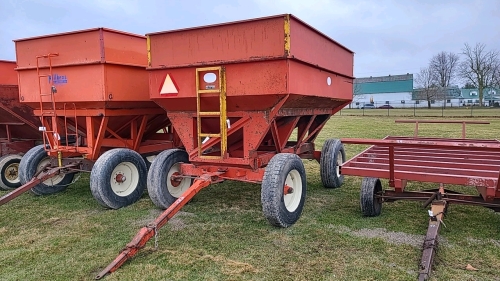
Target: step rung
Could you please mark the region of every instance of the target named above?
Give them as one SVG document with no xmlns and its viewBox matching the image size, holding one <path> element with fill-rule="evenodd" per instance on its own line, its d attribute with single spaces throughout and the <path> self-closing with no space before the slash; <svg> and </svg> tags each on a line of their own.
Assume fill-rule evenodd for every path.
<svg viewBox="0 0 500 281">
<path fill-rule="evenodd" d="M 221 137 L 221 134 L 207 133 L 201 133 L 200 132 L 199 137 Z"/>
<path fill-rule="evenodd" d="M 206 90 L 198 90 L 198 93 L 201 94 L 217 93 L 220 93 L 220 90 L 218 89 L 210 89 Z"/>
<path fill-rule="evenodd" d="M 219 116 L 222 114 L 218 111 L 214 112 L 198 112 L 198 115 L 201 116 Z"/>
<path fill-rule="evenodd" d="M 199 158 L 204 159 L 214 160 L 223 159 L 223 157 L 221 156 L 212 156 L 200 155 Z"/>
</svg>

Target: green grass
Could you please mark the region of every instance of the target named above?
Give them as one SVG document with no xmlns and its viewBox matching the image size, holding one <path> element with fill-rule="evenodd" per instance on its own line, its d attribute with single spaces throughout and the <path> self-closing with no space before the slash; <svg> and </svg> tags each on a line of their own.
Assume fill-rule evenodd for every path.
<svg viewBox="0 0 500 281">
<path fill-rule="evenodd" d="M 294 226 L 284 229 L 271 227 L 262 216 L 260 201 L 260 186 L 236 182 L 227 182 L 205 188 L 169 223 L 160 232 L 157 250 L 152 240 L 140 253 L 104 280 L 361 280 L 416 280 L 422 244 L 427 227 L 427 212 L 418 202 L 397 202 L 384 205 L 381 216 L 373 218 L 362 218 L 359 208 L 359 188 L 361 178 L 347 177 L 343 188 L 330 190 L 323 189 L 319 176 L 319 165 L 313 161 L 305 161 L 308 182 L 307 199 L 302 216 Z M 118 210 L 107 210 L 99 206 L 90 194 L 88 175 L 83 175 L 79 181 L 60 194 L 38 197 L 26 194 L 0 207 L 0 280 L 92 280 L 118 253 L 130 240 L 142 226 L 151 221 L 160 213 L 145 194 L 137 204 Z M 451 205 L 440 235 L 442 241 L 437 257 L 432 280 L 500 280 L 500 216 L 485 208 L 468 206 Z M 394 124 L 395 117 L 360 117 L 334 116 L 317 139 L 317 150 L 326 138 L 354 137 L 359 138 L 381 138 L 387 135 L 413 135 L 413 124 Z M 461 137 L 461 125 L 422 124 L 419 131 L 425 136 Z M 498 138 L 500 131 L 500 119 L 485 118 L 491 125 L 473 125 L 468 127 L 468 137 L 483 138 Z M 349 158 L 365 147 L 351 145 L 345 147 Z M 433 186 L 428 184 L 411 183 L 408 188 L 415 189 Z M 476 267 L 479 271 L 465 271 L 466 264 Z"/>
<path fill-rule="evenodd" d="M 348 108 L 341 110 L 340 115 L 349 116 L 382 116 L 405 117 L 452 117 L 457 118 L 486 117 L 500 117 L 500 108 L 474 107 L 458 107 L 436 108 L 429 109 L 425 107 L 419 108 L 407 107 L 409 108 L 381 109 L 350 109 Z"/>
</svg>

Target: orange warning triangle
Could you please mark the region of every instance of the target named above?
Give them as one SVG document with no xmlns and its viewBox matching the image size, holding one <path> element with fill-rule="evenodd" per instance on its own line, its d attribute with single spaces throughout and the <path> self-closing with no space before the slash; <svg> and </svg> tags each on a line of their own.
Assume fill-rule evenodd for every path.
<svg viewBox="0 0 500 281">
<path fill-rule="evenodd" d="M 178 94 L 178 89 L 175 83 L 172 78 L 169 74 L 167 74 L 163 83 L 160 90 L 160 94 Z"/>
</svg>

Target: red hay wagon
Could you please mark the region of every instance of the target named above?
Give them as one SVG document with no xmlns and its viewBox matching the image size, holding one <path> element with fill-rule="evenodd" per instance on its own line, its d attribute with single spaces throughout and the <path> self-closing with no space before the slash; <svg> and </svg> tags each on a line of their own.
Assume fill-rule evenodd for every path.
<svg viewBox="0 0 500 281">
<path fill-rule="evenodd" d="M 133 203 L 139 199 L 146 187 L 147 166 L 143 157 L 171 148 L 179 146 L 179 140 L 175 137 L 169 120 L 164 111 L 149 98 L 148 85 L 146 37 L 103 28 L 96 28 L 87 30 L 16 40 L 15 39 L 21 102 L 31 107 L 42 122 L 40 128 L 44 143 L 30 150 L 22 159 L 19 170 L 21 182 L 26 186 L 5 200 L 9 200 L 28 189 L 39 196 L 63 191 L 74 179 L 75 173 L 82 171 L 91 171 L 90 186 L 93 196 L 101 205 L 111 208 L 120 208 Z M 34 178 L 42 170 L 46 172 Z"/>
<path fill-rule="evenodd" d="M 38 128 L 40 123 L 38 118 L 34 117 L 31 108 L 19 102 L 19 96 L 17 74 L 15 71 L 16 65 L 15 61 L 6 61 L 0 60 L 0 190 L 9 190 L 17 188 L 21 186 L 18 170 L 22 155 L 42 140 Z"/>
<path fill-rule="evenodd" d="M 142 229 L 117 259 L 99 274 L 98 278 L 117 269 L 125 260 L 132 256 L 188 201 L 200 190 L 208 185 L 226 180 L 243 181 L 262 184 L 261 197 L 264 215 L 273 226 L 286 227 L 293 225 L 300 217 L 305 202 L 307 181 L 302 159 L 315 159 L 320 162 L 323 184 L 327 187 L 339 186 L 342 180 L 337 164 L 343 162 L 345 155 L 339 140 L 327 140 L 321 152 L 315 150 L 314 140 L 330 117 L 352 101 L 353 52 L 290 14 L 265 18 L 148 34 L 149 80 L 150 98 L 164 109 L 185 148 L 162 151 L 153 161 L 148 176 L 148 192 L 153 202 L 159 207 L 167 210 L 153 223 Z"/>
<path fill-rule="evenodd" d="M 422 258 L 419 267 L 419 280 L 427 280 L 430 276 L 433 259 L 438 243 L 438 232 L 446 211 L 448 203 L 474 205 L 487 207 L 500 212 L 500 141 L 496 140 L 474 139 L 467 139 L 465 133 L 465 124 L 489 124 L 488 122 L 476 121 L 397 120 L 396 123 L 416 123 L 414 137 L 388 136 L 382 140 L 366 139 L 342 139 L 343 144 L 367 144 L 371 146 L 342 165 L 341 170 L 342 175 L 360 176 L 364 177 L 362 182 L 360 196 L 362 215 L 371 217 L 380 215 L 383 202 L 393 202 L 399 200 L 408 200 L 425 201 L 424 207 L 431 205 L 429 212 L 429 225 L 423 248 Z M 418 137 L 418 123 L 453 123 L 462 124 L 462 139 L 457 139 Z M 409 181 L 427 182 L 439 184 L 439 188 L 427 190 L 413 191 L 404 190 Z M 458 185 L 475 187 L 480 195 L 461 194 L 446 188 L 445 185 Z M 390 189 L 384 189 L 379 178 L 388 179 Z"/>
</svg>

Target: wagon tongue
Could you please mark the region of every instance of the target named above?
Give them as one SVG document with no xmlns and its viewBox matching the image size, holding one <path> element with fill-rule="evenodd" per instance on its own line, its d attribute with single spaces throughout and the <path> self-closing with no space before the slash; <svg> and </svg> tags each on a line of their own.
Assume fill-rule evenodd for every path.
<svg viewBox="0 0 500 281">
<path fill-rule="evenodd" d="M 132 258 L 140 249 L 144 247 L 147 242 L 158 233 L 158 230 L 162 227 L 188 202 L 202 189 L 213 183 L 223 181 L 219 176 L 224 172 L 216 172 L 212 173 L 208 173 L 196 178 L 192 185 L 171 205 L 151 223 L 140 229 L 136 235 L 110 264 L 94 278 L 98 280 L 102 278 L 106 275 L 115 271 L 130 258 Z"/>
<path fill-rule="evenodd" d="M 62 170 L 66 169 L 70 169 L 78 167 L 81 163 L 75 163 L 68 165 L 59 167 L 55 167 L 45 171 L 40 172 L 40 173 L 35 175 L 35 177 L 28 182 L 16 189 L 0 198 L 0 206 L 10 201 L 31 189 L 46 180 L 58 175 Z"/>
<path fill-rule="evenodd" d="M 426 203 L 425 205 L 431 204 L 431 208 L 429 212 L 430 217 L 429 222 L 427 233 L 423 245 L 423 249 L 418 279 L 419 281 L 423 281 L 428 280 L 430 276 L 434 258 L 434 256 L 438 246 L 438 234 L 441 224 L 444 224 L 442 220 L 447 207 L 447 201 L 440 198 L 444 193 L 443 184 L 441 184 L 439 191 L 435 193 L 436 196 L 431 197 Z"/>
</svg>

